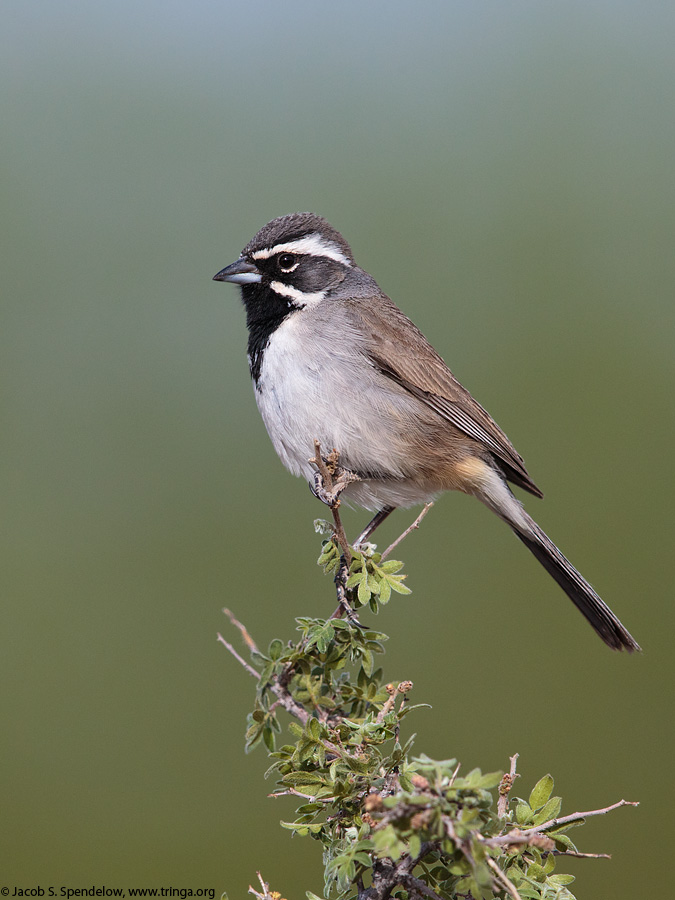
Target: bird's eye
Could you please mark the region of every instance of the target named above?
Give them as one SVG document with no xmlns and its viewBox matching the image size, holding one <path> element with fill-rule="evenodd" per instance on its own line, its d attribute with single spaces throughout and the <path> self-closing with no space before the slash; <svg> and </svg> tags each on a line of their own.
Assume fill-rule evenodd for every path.
<svg viewBox="0 0 675 900">
<path fill-rule="evenodd" d="M 279 268 L 284 272 L 290 272 L 297 266 L 297 258 L 294 254 L 288 253 L 281 253 L 277 260 Z"/>
</svg>

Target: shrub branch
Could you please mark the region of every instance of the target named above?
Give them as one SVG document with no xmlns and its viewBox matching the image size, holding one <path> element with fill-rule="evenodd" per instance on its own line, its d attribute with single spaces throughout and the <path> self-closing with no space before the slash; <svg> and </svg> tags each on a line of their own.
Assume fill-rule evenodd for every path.
<svg viewBox="0 0 675 900">
<path fill-rule="evenodd" d="M 382 555 L 373 543 L 349 545 L 338 512 L 340 493 L 355 476 L 340 467 L 335 450 L 325 458 L 317 441 L 313 461 L 317 471 L 316 494 L 330 506 L 334 522 L 314 524 L 330 536 L 323 540 L 319 564 L 335 580 L 339 607 L 330 618 L 296 618 L 299 637 L 294 641 L 273 640 L 264 653 L 245 627 L 228 609 L 224 611 L 250 654 L 250 663 L 219 633 L 218 640 L 257 683 L 255 706 L 248 718 L 246 746 L 249 750 L 261 743 L 266 746 L 278 784 L 269 797 L 291 797 L 300 802 L 293 819 L 281 825 L 297 835 L 310 836 L 321 845 L 325 869 L 323 895 L 334 900 L 490 900 L 575 900 L 568 887 L 575 878 L 555 871 L 560 858 L 604 858 L 607 854 L 581 853 L 566 832 L 591 817 L 638 804 L 624 799 L 600 809 L 561 815 L 562 798 L 553 796 L 553 777 L 545 774 L 533 787 L 527 799 L 512 796 L 518 753 L 510 757 L 509 772 L 482 773 L 480 769 L 464 770 L 456 759 L 436 760 L 412 753 L 413 738 L 403 738 L 407 716 L 424 704 L 409 705 L 412 681 L 387 682 L 375 659 L 384 652 L 385 635 L 358 623 L 356 611 L 366 607 L 376 614 L 396 594 L 409 594 L 401 564 L 387 556 L 421 522 L 431 503 Z M 260 889 L 249 888 L 259 900 L 284 900 L 259 877 Z M 283 745 L 277 748 L 276 736 L 286 730 Z M 307 891 L 308 900 L 322 900 L 317 894 Z M 279 721 L 282 708 L 291 720 Z"/>
</svg>

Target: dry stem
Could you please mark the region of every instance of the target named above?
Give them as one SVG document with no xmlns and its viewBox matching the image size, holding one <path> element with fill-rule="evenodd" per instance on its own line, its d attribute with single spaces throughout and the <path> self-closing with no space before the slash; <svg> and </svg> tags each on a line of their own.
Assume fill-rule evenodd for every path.
<svg viewBox="0 0 675 900">
<path fill-rule="evenodd" d="M 510 759 L 510 772 L 504 775 L 499 786 L 498 815 L 501 819 L 506 815 L 509 799 L 509 794 L 516 777 L 519 777 L 516 772 L 516 765 L 519 754 L 515 753 Z"/>
<path fill-rule="evenodd" d="M 521 900 L 519 893 L 513 884 L 499 867 L 497 863 L 490 857 L 486 855 L 486 860 L 488 865 L 494 873 L 496 879 L 513 899 L 514 900 Z"/>
<path fill-rule="evenodd" d="M 260 673 L 242 658 L 238 652 L 234 648 L 219 632 L 217 635 L 217 640 L 223 644 L 234 657 L 243 667 L 249 674 L 257 680 L 259 681 Z"/>
<path fill-rule="evenodd" d="M 414 530 L 418 529 L 421 522 L 431 508 L 434 504 L 434 502 L 430 500 L 424 507 L 412 524 L 381 554 L 381 561 L 385 559 L 395 547 L 399 544 Z"/>
</svg>

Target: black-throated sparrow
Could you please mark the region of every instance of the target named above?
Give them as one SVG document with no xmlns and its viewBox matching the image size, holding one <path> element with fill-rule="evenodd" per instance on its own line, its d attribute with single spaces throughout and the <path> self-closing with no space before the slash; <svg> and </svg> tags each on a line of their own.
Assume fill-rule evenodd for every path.
<svg viewBox="0 0 675 900">
<path fill-rule="evenodd" d="M 278 456 L 289 471 L 312 482 L 315 473 L 310 463 L 315 439 L 325 448 L 338 450 L 341 465 L 359 477 L 344 490 L 346 500 L 379 513 L 372 522 L 379 524 L 395 507 L 425 503 L 447 489 L 474 495 L 505 521 L 568 595 L 603 640 L 613 649 L 640 650 L 639 646 L 602 599 L 532 519 L 511 492 L 508 481 L 541 498 L 542 494 L 530 477 L 519 454 L 495 422 L 458 381 L 414 324 L 390 301 L 371 276 L 356 266 L 349 244 L 323 218 L 306 212 L 279 217 L 265 225 L 243 250 L 239 259 L 218 273 L 214 279 L 240 285 L 249 329 L 248 356 L 258 407 Z"/>
</svg>

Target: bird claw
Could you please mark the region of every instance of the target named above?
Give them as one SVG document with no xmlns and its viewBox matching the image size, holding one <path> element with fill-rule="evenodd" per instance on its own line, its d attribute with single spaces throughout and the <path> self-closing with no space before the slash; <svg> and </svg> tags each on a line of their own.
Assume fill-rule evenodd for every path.
<svg viewBox="0 0 675 900">
<path fill-rule="evenodd" d="M 341 493 L 347 488 L 350 483 L 359 480 L 357 476 L 346 470 L 342 469 L 337 477 L 332 476 L 332 486 L 326 487 L 321 471 L 314 473 L 314 482 L 312 491 L 317 498 L 331 508 L 335 508 L 339 506 Z"/>
<path fill-rule="evenodd" d="M 316 456 L 309 460 L 317 469 L 313 477 L 314 485 L 310 484 L 310 488 L 315 496 L 332 509 L 336 509 L 340 504 L 340 496 L 349 484 L 360 480 L 359 476 L 338 464 L 339 455 L 335 449 L 326 457 L 321 456 L 318 444 Z"/>
</svg>

